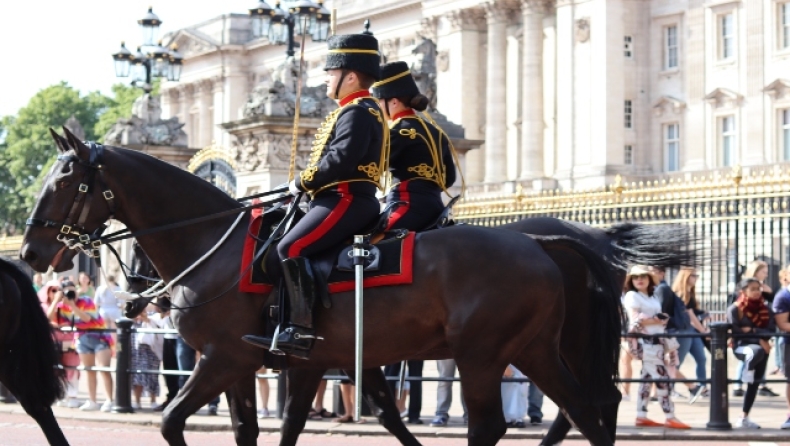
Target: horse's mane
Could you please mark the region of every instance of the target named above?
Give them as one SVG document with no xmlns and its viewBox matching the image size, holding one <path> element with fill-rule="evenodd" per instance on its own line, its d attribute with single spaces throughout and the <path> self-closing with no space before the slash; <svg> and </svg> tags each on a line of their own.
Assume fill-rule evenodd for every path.
<svg viewBox="0 0 790 446">
<path fill-rule="evenodd" d="M 175 182 L 179 187 L 188 188 L 197 196 L 201 196 L 201 199 L 205 199 L 218 200 L 224 204 L 227 204 L 229 208 L 242 206 L 241 204 L 229 196 L 224 192 L 210 183 L 183 169 L 140 151 L 114 146 L 104 146 L 110 151 L 131 159 L 139 163 L 156 166 L 157 171 L 161 170 L 160 174 L 156 177 L 162 181 L 166 181 L 169 186 Z"/>
<path fill-rule="evenodd" d="M 0 274 L 5 275 L 16 283 L 20 296 L 19 329 L 10 335 L 2 351 L 2 361 L 0 361 L 0 376 L 9 381 L 4 383 L 21 402 L 34 406 L 49 406 L 63 396 L 65 376 L 62 370 L 56 368 L 60 361 L 60 355 L 52 335 L 52 328 L 42 308 L 30 278 L 11 262 L 0 258 Z M 4 293 L 15 293 L 18 291 L 5 289 Z"/>
</svg>

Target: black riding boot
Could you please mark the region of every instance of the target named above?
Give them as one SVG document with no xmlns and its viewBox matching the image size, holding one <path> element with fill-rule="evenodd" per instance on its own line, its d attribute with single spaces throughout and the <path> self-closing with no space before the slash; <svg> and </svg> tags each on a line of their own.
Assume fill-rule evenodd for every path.
<svg viewBox="0 0 790 446">
<path fill-rule="evenodd" d="M 277 337 L 277 349 L 303 357 L 311 350 L 315 339 L 315 333 L 313 325 L 313 307 L 317 294 L 315 276 L 308 259 L 304 257 L 295 257 L 282 261 L 286 287 L 288 292 L 290 321 Z M 273 338 L 253 335 L 246 335 L 242 339 L 247 342 L 257 346 L 271 350 Z"/>
</svg>

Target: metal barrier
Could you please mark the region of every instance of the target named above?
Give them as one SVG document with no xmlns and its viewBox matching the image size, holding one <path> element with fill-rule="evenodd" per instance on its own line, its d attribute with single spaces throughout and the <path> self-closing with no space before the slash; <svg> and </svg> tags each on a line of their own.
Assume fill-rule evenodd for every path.
<svg viewBox="0 0 790 446">
<path fill-rule="evenodd" d="M 732 428 L 729 418 L 728 385 L 739 381 L 728 379 L 728 338 L 751 337 L 759 337 L 763 338 L 780 337 L 790 338 L 790 333 L 752 334 L 729 334 L 730 324 L 719 322 L 710 324 L 710 334 L 690 333 L 635 334 L 633 333 L 623 334 L 623 337 L 668 337 L 681 338 L 698 337 L 711 339 L 711 364 L 710 379 L 702 381 L 695 379 L 618 379 L 617 383 L 652 383 L 659 382 L 682 383 L 700 382 L 710 385 L 710 405 L 709 420 L 706 427 L 712 430 L 728 430 Z M 91 371 L 115 372 L 115 404 L 112 409 L 112 413 L 134 413 L 131 403 L 131 375 L 136 373 L 166 375 L 190 376 L 191 371 L 162 370 L 138 370 L 133 368 L 131 361 L 132 337 L 135 333 L 178 334 L 177 330 L 169 329 L 145 329 L 133 327 L 133 321 L 128 319 L 117 320 L 116 367 L 66 367 L 72 369 Z M 256 374 L 256 378 L 269 379 L 277 379 L 277 417 L 282 418 L 286 395 L 285 376 L 279 372 L 278 373 Z M 405 381 L 437 382 L 460 381 L 458 377 L 406 377 Z M 112 329 L 102 329 L 82 330 L 66 328 L 62 331 L 112 333 Z M 515 382 L 530 383 L 529 378 L 502 378 L 502 382 Z M 325 375 L 324 380 L 340 380 L 349 378 L 344 375 Z M 788 383 L 787 379 L 762 380 L 765 383 Z M 397 381 L 399 377 L 386 377 L 390 381 Z"/>
</svg>

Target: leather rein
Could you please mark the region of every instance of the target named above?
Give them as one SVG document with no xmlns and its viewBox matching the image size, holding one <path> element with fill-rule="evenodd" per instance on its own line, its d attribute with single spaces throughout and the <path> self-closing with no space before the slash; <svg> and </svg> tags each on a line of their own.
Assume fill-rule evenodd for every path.
<svg viewBox="0 0 790 446">
<path fill-rule="evenodd" d="M 253 209 L 275 204 L 290 197 L 285 197 L 219 212 L 199 217 L 133 232 L 127 228 L 102 236 L 108 225 L 103 223 L 93 231 L 87 230 L 84 226 L 93 203 L 93 189 L 97 181 L 110 212 L 107 220 L 112 219 L 116 211 L 115 197 L 104 181 L 104 165 L 100 162 L 105 149 L 103 145 L 89 141 L 85 143 L 90 150 L 89 161 L 85 161 L 73 154 L 61 154 L 56 158 L 60 161 L 72 161 L 87 168 L 66 218 L 63 222 L 33 217 L 26 219 L 26 225 L 61 229 L 56 239 L 65 244 L 68 249 L 81 251 L 92 258 L 98 258 L 100 245 L 131 238 L 138 238 L 145 235 L 195 224 L 245 212 Z M 236 199 L 240 202 L 287 191 L 287 187 Z"/>
</svg>

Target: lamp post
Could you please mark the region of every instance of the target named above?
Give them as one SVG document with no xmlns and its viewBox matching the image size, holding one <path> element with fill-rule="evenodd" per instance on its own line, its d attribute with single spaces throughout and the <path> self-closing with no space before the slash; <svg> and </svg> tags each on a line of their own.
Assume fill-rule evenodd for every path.
<svg viewBox="0 0 790 446">
<path fill-rule="evenodd" d="M 329 33 L 331 14 L 323 5 L 323 0 L 319 0 L 315 3 L 309 0 L 301 0 L 291 1 L 287 11 L 281 8 L 281 2 L 277 1 L 274 8 L 268 5 L 265 0 L 260 0 L 255 8 L 249 9 L 249 13 L 253 20 L 253 34 L 257 37 L 267 37 L 270 43 L 280 45 L 288 45 L 286 52 L 287 56 L 295 56 L 295 36 L 310 35 L 314 42 L 322 42 L 327 40 Z"/>
<path fill-rule="evenodd" d="M 172 45 L 170 49 L 164 48 L 161 41 L 155 43 L 161 21 L 153 12 L 150 7 L 145 16 L 137 21 L 143 33 L 143 41 L 134 54 L 126 48 L 125 42 L 121 42 L 121 48 L 112 55 L 115 65 L 115 73 L 117 77 L 128 77 L 131 71 L 135 67 L 134 77 L 132 85 L 141 87 L 147 94 L 151 91 L 153 78 L 166 78 L 170 81 L 177 82 L 180 78 L 183 58 L 177 50 L 177 45 Z M 143 82 L 141 86 L 137 84 Z"/>
</svg>

